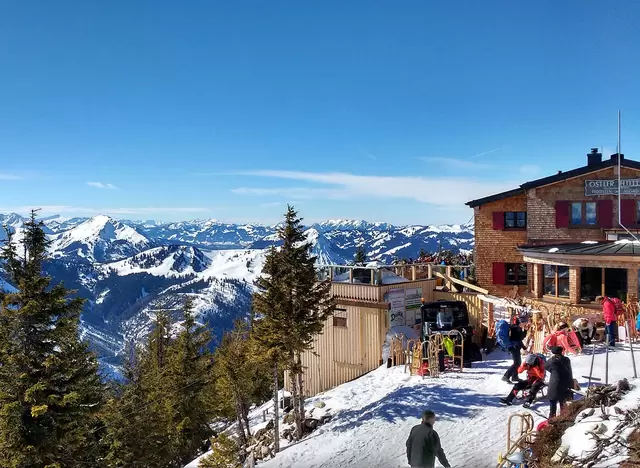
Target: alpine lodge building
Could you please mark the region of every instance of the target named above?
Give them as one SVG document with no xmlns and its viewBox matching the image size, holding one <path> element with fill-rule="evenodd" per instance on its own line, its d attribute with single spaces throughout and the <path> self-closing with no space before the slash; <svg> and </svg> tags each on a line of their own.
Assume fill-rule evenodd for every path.
<svg viewBox="0 0 640 468">
<path fill-rule="evenodd" d="M 467 202 L 474 210 L 475 236 L 475 274 L 478 284 L 493 294 L 506 295 L 516 286 L 521 293 L 549 302 L 566 302 L 578 305 L 594 303 L 597 296 L 617 297 L 626 302 L 637 302 L 640 265 L 640 242 L 633 240 L 640 237 L 640 162 L 625 159 L 623 154 L 615 154 L 605 161 L 597 149 L 592 149 L 583 167 L 525 183 L 516 189 Z M 618 168 L 620 167 L 620 198 L 618 188 Z"/>
</svg>

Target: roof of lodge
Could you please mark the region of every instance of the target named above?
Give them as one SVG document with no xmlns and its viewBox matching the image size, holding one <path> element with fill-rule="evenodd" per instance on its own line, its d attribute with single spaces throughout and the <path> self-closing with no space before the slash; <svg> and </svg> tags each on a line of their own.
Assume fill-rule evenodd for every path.
<svg viewBox="0 0 640 468">
<path fill-rule="evenodd" d="M 560 172 L 557 174 L 521 184 L 520 187 L 514 189 L 489 196 L 467 202 L 466 205 L 472 207 L 480 206 L 491 202 L 509 198 L 513 196 L 525 193 L 526 190 L 543 186 L 563 181 L 572 178 L 577 177 L 611 167 L 617 166 L 617 155 L 612 155 L 612 157 L 599 163 L 584 166 L 565 172 Z M 621 166 L 640 170 L 640 162 L 626 159 L 623 154 L 620 162 Z"/>
<path fill-rule="evenodd" d="M 605 256 L 629 256 L 640 255 L 640 242 L 625 239 L 616 241 L 586 241 L 579 243 L 544 245 L 522 245 L 517 248 L 524 253 L 539 253 L 563 255 L 582 255 Z"/>
</svg>

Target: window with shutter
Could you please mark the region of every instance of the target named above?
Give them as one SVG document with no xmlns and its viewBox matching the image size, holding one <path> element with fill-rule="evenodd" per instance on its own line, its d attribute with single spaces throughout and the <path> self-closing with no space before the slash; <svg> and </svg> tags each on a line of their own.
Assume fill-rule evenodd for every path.
<svg viewBox="0 0 640 468">
<path fill-rule="evenodd" d="M 505 274 L 506 272 L 505 267 L 505 263 L 499 262 L 493 262 L 493 284 L 503 285 L 506 281 Z"/>
<path fill-rule="evenodd" d="M 637 204 L 636 200 L 632 199 L 622 199 L 621 202 L 621 221 L 624 226 L 629 226 L 637 224 L 636 213 L 636 208 Z"/>
<path fill-rule="evenodd" d="M 504 230 L 504 212 L 493 212 L 493 229 L 496 230 Z"/>
<path fill-rule="evenodd" d="M 608 229 L 613 227 L 613 200 L 601 200 L 597 202 L 597 211 L 598 225 L 602 228 Z"/>
<path fill-rule="evenodd" d="M 569 201 L 556 201 L 556 228 L 565 228 L 569 227 Z"/>
</svg>

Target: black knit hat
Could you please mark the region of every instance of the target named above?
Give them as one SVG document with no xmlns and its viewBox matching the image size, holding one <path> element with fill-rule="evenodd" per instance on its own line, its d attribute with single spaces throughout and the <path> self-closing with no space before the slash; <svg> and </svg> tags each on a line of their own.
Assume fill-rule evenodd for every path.
<svg viewBox="0 0 640 468">
<path fill-rule="evenodd" d="M 564 350 L 561 346 L 552 346 L 551 348 L 550 346 L 550 351 L 555 355 L 562 355 Z"/>
</svg>

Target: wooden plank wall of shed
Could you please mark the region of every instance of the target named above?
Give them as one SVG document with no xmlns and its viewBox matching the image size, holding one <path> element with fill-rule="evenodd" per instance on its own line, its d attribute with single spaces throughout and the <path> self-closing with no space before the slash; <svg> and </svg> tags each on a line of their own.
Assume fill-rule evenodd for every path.
<svg viewBox="0 0 640 468">
<path fill-rule="evenodd" d="M 361 307 L 349 305 L 339 305 L 341 299 L 337 297 L 339 311 L 335 312 L 337 317 L 346 317 L 347 327 L 334 327 L 333 317 L 326 321 L 322 334 L 316 336 L 312 349 L 302 354 L 302 363 L 305 368 L 304 383 L 304 394 L 311 396 L 357 378 L 381 366 L 382 349 L 388 329 L 388 311 L 385 309 Z M 378 291 L 376 297 L 370 296 L 374 300 L 382 301 L 387 291 L 391 289 L 408 289 L 421 287 L 425 301 L 435 301 L 435 280 L 424 280 L 376 287 L 365 286 Z M 285 389 L 290 390 L 289 374 L 285 372 Z M 355 299 L 360 299 L 359 294 L 349 294 L 341 290 L 340 292 Z M 363 290 L 360 286 L 347 284 L 339 286 L 352 286 L 357 291 Z"/>
</svg>

